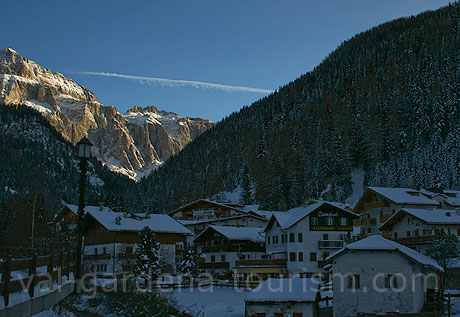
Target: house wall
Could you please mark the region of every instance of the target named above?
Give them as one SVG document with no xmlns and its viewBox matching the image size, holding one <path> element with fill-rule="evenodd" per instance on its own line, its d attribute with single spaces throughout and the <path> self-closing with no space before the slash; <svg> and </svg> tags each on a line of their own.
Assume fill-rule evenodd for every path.
<svg viewBox="0 0 460 317">
<path fill-rule="evenodd" d="M 250 317 L 254 316 L 258 313 L 265 313 L 267 317 L 274 316 L 275 313 L 283 313 L 283 316 L 291 316 L 295 313 L 302 313 L 304 317 L 316 316 L 314 306 L 314 304 L 310 302 L 301 303 L 293 302 L 245 302 L 245 316 Z"/>
<path fill-rule="evenodd" d="M 423 278 L 419 277 L 413 281 L 413 274 L 422 273 L 422 267 L 398 252 L 386 251 L 380 251 L 374 252 L 364 251 L 354 252 L 348 251 L 336 257 L 333 262 L 333 272 L 334 316 L 356 316 L 358 312 L 363 313 L 375 314 L 398 311 L 401 313 L 416 313 L 420 311 L 423 305 L 425 298 L 423 287 Z M 378 273 L 389 274 L 403 274 L 398 279 L 398 286 L 402 290 L 398 292 L 390 289 L 384 289 L 384 277 L 376 278 Z M 360 274 L 360 289 L 355 289 L 347 288 L 346 279 L 341 278 L 347 274 Z M 403 283 L 402 276 L 406 281 L 406 287 L 402 287 Z M 427 274 L 433 271 L 423 271 Z M 431 289 L 434 285 L 427 285 Z M 380 292 L 375 286 L 383 291 Z M 377 282 L 374 284 L 374 278 Z"/>
<path fill-rule="evenodd" d="M 212 256 L 215 256 L 215 261 L 213 262 L 221 262 L 221 256 L 225 254 L 225 261 L 222 262 L 228 262 L 229 262 L 230 268 L 231 271 L 234 268 L 236 261 L 240 260 L 239 256 L 238 258 L 238 252 L 212 252 L 208 253 L 204 253 L 205 257 L 205 262 L 208 263 L 213 263 L 211 260 Z M 252 260 L 257 259 L 261 259 L 265 252 L 241 252 L 243 256 L 244 254 L 245 259 L 249 259 Z"/>
</svg>

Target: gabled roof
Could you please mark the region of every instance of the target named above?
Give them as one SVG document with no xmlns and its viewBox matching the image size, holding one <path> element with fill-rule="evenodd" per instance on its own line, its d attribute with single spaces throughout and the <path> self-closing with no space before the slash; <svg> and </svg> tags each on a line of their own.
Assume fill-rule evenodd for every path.
<svg viewBox="0 0 460 317">
<path fill-rule="evenodd" d="M 109 231 L 117 231 L 136 232 L 140 231 L 145 227 L 149 227 L 153 232 L 161 233 L 192 234 L 190 230 L 185 227 L 170 216 L 163 214 L 150 214 L 148 219 L 145 214 L 126 214 L 119 212 L 105 212 L 98 210 L 94 210 L 90 209 L 87 213 L 86 217 L 92 217 L 106 229 Z M 120 224 L 116 224 L 116 218 L 120 216 Z"/>
<path fill-rule="evenodd" d="M 379 187 L 369 187 L 368 189 L 386 198 L 394 203 L 399 204 L 429 205 L 438 206 L 440 203 L 437 201 L 429 198 L 422 194 L 419 190 L 410 188 L 401 188 Z"/>
<path fill-rule="evenodd" d="M 238 212 L 245 213 L 245 211 L 239 208 L 228 205 L 224 203 L 220 203 L 206 199 L 199 199 L 178 208 L 172 211 L 168 212 L 168 215 L 172 215 L 183 210 L 191 207 L 196 204 L 201 203 L 208 203 L 217 206 L 221 208 L 226 208 L 234 210 Z"/>
<path fill-rule="evenodd" d="M 267 222 L 268 220 L 264 218 L 257 215 L 255 215 L 251 213 L 247 213 L 247 214 L 240 215 L 228 217 L 219 218 L 202 220 L 184 220 L 178 219 L 177 221 L 185 226 L 192 225 L 208 223 L 236 219 L 245 218 L 247 217 L 259 219 L 259 220 Z"/>
<path fill-rule="evenodd" d="M 77 205 L 69 204 L 64 204 L 64 206 L 62 210 L 55 216 L 54 221 L 56 221 L 61 215 L 64 211 L 69 210 L 74 214 L 77 216 L 78 214 L 78 207 Z M 84 214 L 86 214 L 89 210 L 98 211 L 109 212 L 113 212 L 110 208 L 102 206 L 85 206 L 84 210 Z"/>
<path fill-rule="evenodd" d="M 409 258 L 419 263 L 419 264 L 429 266 L 439 271 L 443 271 L 443 269 L 435 260 L 416 251 L 398 243 L 391 240 L 385 238 L 379 235 L 372 235 L 353 243 L 346 245 L 345 247 L 329 256 L 326 260 L 327 261 L 337 257 L 346 252 L 351 251 L 396 251 Z"/>
<path fill-rule="evenodd" d="M 198 239 L 202 236 L 207 232 L 211 230 L 219 233 L 225 237 L 230 240 L 244 240 L 251 241 L 257 243 L 265 243 L 265 235 L 262 228 L 244 227 L 220 226 L 215 226 L 211 225 L 201 232 L 194 240 L 194 241 Z"/>
<path fill-rule="evenodd" d="M 277 221 L 281 228 L 285 229 L 289 228 L 301 220 L 320 207 L 324 205 L 329 205 L 342 210 L 358 218 L 360 216 L 347 209 L 340 207 L 340 205 L 325 201 L 321 201 L 314 203 L 310 204 L 304 207 L 303 206 L 299 207 L 293 208 L 285 212 L 274 212 L 270 220 L 265 229 L 268 230 L 272 225 L 274 221 Z"/>
<path fill-rule="evenodd" d="M 275 279 L 271 278 L 264 281 L 260 284 L 250 293 L 245 297 L 245 302 L 315 302 L 317 299 L 320 291 L 319 288 L 320 283 L 319 280 L 312 278 L 297 278 L 281 278 Z"/>
<path fill-rule="evenodd" d="M 460 225 L 460 215 L 458 215 L 456 210 L 436 209 L 424 209 L 406 208 L 402 208 L 396 213 L 387 220 L 379 229 L 382 230 L 387 230 L 391 229 L 393 225 L 400 221 L 403 216 L 406 215 L 416 218 L 420 221 L 425 224 L 436 225 Z"/>
</svg>

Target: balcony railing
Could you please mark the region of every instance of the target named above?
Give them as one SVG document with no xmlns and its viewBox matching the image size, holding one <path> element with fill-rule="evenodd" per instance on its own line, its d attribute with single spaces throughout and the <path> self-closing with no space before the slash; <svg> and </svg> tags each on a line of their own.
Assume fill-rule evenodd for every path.
<svg viewBox="0 0 460 317">
<path fill-rule="evenodd" d="M 205 269 L 229 269 L 230 267 L 230 263 L 228 262 L 204 262 L 199 264 L 200 268 Z"/>
<path fill-rule="evenodd" d="M 236 266 L 257 266 L 264 267 L 262 266 L 271 267 L 285 267 L 286 265 L 287 259 L 255 259 L 253 260 L 237 260 L 236 262 Z"/>
<path fill-rule="evenodd" d="M 136 254 L 134 253 L 120 253 L 119 255 L 118 253 L 118 258 L 122 260 L 132 260 L 136 259 Z"/>
<path fill-rule="evenodd" d="M 92 255 L 85 255 L 84 258 L 86 260 L 110 260 L 111 256 L 110 254 L 94 254 Z"/>
<path fill-rule="evenodd" d="M 318 247 L 321 249 L 339 249 L 343 247 L 344 243 L 344 241 L 340 240 L 321 240 L 319 241 L 318 242 Z"/>
<path fill-rule="evenodd" d="M 376 225 L 377 223 L 377 219 L 375 218 L 365 218 L 367 219 L 362 218 L 360 219 L 354 220 L 354 225 L 357 226 L 367 226 Z"/>
<path fill-rule="evenodd" d="M 380 202 L 373 202 L 365 203 L 364 206 L 364 210 L 371 210 L 386 207 L 385 203 L 382 201 L 378 201 Z"/>
<path fill-rule="evenodd" d="M 202 249 L 202 253 L 224 252 L 265 252 L 265 246 L 261 245 L 254 244 L 252 245 L 244 245 L 240 246 L 234 245 L 209 246 L 203 246 Z"/>
<path fill-rule="evenodd" d="M 407 237 L 395 239 L 395 241 L 401 244 L 406 245 L 407 245 L 428 244 L 434 242 L 434 241 L 436 238 L 436 236 L 432 235 L 430 236 L 408 237 Z"/>
</svg>

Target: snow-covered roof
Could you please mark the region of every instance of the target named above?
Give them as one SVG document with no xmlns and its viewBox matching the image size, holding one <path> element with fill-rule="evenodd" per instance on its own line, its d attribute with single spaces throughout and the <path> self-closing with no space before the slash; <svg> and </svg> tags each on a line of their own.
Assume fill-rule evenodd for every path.
<svg viewBox="0 0 460 317">
<path fill-rule="evenodd" d="M 203 202 L 207 203 L 223 208 L 227 208 L 243 213 L 245 213 L 245 211 L 239 208 L 228 205 L 224 203 L 221 203 L 206 199 L 199 199 L 185 205 L 178 208 L 172 211 L 168 212 L 169 215 L 172 215 L 182 210 L 190 207 L 198 203 Z"/>
<path fill-rule="evenodd" d="M 141 231 L 144 227 L 148 227 L 155 232 L 169 233 L 186 234 L 192 234 L 190 230 L 185 227 L 174 219 L 168 215 L 162 214 L 150 214 L 148 219 L 145 214 L 125 214 L 121 212 L 102 212 L 104 211 L 90 209 L 87 213 L 109 231 L 123 231 L 136 232 Z M 120 224 L 116 224 L 116 218 L 120 216 Z"/>
<path fill-rule="evenodd" d="M 330 260 L 349 250 L 360 251 L 397 251 L 404 255 L 421 264 L 424 265 L 430 266 L 440 271 L 443 271 L 443 269 L 435 260 L 416 251 L 394 241 L 385 238 L 380 235 L 372 235 L 353 243 L 347 245 L 343 248 L 334 253 L 326 258 L 326 262 Z"/>
<path fill-rule="evenodd" d="M 239 215 L 235 216 L 219 218 L 212 219 L 198 220 L 186 220 L 178 219 L 177 221 L 182 224 L 186 226 L 191 225 L 201 224 L 229 220 L 250 217 L 262 220 L 262 221 L 266 221 L 268 220 L 264 218 L 256 215 L 251 214 L 247 214 Z"/>
<path fill-rule="evenodd" d="M 257 243 L 265 243 L 265 233 L 263 232 L 263 228 L 243 227 L 221 226 L 217 226 L 211 225 L 201 232 L 194 240 L 196 240 L 209 230 L 214 230 L 224 236 L 230 240 L 244 240 L 251 241 Z"/>
<path fill-rule="evenodd" d="M 261 205 L 255 204 L 251 205 L 243 205 L 242 209 L 245 211 L 252 211 L 259 210 L 260 206 Z"/>
<path fill-rule="evenodd" d="M 457 210 L 437 209 L 425 209 L 407 208 L 403 208 L 389 218 L 380 228 L 380 230 L 385 230 L 385 228 L 391 227 L 395 223 L 404 215 L 409 215 L 418 219 L 424 223 L 432 225 L 460 225 L 460 216 L 457 212 Z"/>
<path fill-rule="evenodd" d="M 315 302 L 319 293 L 319 286 L 320 282 L 318 279 L 310 278 L 271 278 L 264 281 L 260 284 L 250 293 L 245 297 L 245 302 Z"/>
<path fill-rule="evenodd" d="M 359 216 L 347 209 L 343 208 L 340 204 L 331 202 L 323 201 L 318 201 L 320 202 L 313 203 L 306 206 L 302 206 L 293 208 L 285 212 L 273 212 L 272 216 L 279 224 L 282 229 L 286 229 L 292 226 L 299 221 L 323 205 L 328 204 L 341 209 L 345 212 L 349 213 L 357 217 Z M 271 224 L 269 223 L 267 227 Z"/>
<path fill-rule="evenodd" d="M 110 212 L 113 212 L 110 208 L 102 206 L 85 206 L 84 210 L 85 214 L 89 211 Z M 78 214 L 78 207 L 77 205 L 69 204 L 64 205 L 67 207 L 76 215 Z"/>
<path fill-rule="evenodd" d="M 371 190 L 397 204 L 403 204 L 426 205 L 431 205 L 436 206 L 440 204 L 438 201 L 429 198 L 421 193 L 419 190 L 410 188 L 400 188 L 378 187 L 370 187 L 367 189 Z"/>
</svg>

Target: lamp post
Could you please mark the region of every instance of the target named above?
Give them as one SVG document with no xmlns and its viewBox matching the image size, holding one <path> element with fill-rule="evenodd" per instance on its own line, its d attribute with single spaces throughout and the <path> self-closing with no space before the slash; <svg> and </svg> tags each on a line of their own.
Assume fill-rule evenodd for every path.
<svg viewBox="0 0 460 317">
<path fill-rule="evenodd" d="M 83 244 L 84 226 L 83 221 L 84 215 L 85 201 L 86 179 L 87 168 L 88 160 L 91 155 L 91 148 L 93 144 L 84 136 L 77 144 L 77 152 L 80 159 L 80 169 L 79 192 L 78 210 L 77 219 L 77 232 L 78 236 L 77 247 L 77 266 L 76 270 L 77 292 L 81 291 L 82 263 L 82 252 Z"/>
</svg>

